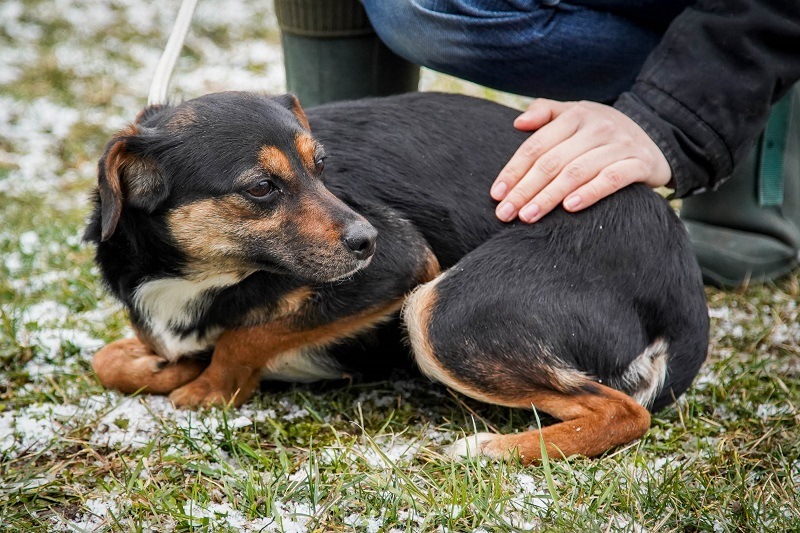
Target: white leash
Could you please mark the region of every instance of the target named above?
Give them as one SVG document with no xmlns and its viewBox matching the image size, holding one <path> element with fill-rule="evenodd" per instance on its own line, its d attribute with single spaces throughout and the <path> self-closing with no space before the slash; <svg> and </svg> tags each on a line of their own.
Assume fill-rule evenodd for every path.
<svg viewBox="0 0 800 533">
<path fill-rule="evenodd" d="M 148 99 L 148 106 L 167 104 L 167 92 L 170 79 L 177 59 L 182 49 L 191 21 L 198 0 L 183 0 L 165 48 L 161 56 L 151 83 Z"/>
</svg>

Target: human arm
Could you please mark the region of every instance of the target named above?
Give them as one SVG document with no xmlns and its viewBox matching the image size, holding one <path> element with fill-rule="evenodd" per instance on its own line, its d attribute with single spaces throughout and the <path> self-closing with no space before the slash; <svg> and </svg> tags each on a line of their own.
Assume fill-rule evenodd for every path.
<svg viewBox="0 0 800 533">
<path fill-rule="evenodd" d="M 606 168 L 627 160 L 649 142 L 656 145 L 670 168 L 669 185 L 675 189 L 676 196 L 684 196 L 716 186 L 729 177 L 733 169 L 749 152 L 766 122 L 771 103 L 781 97 L 800 75 L 800 3 L 783 0 L 701 0 L 678 16 L 669 27 L 662 40 L 648 58 L 631 90 L 620 95 L 613 107 L 635 122 L 647 139 L 635 141 Z M 609 183 L 601 171 L 584 185 L 570 181 L 561 171 L 589 151 L 584 151 L 566 161 L 554 172 L 539 170 L 547 160 L 545 151 L 532 158 L 518 152 L 509 162 L 514 172 L 503 169 L 491 191 L 495 200 L 508 199 L 517 211 L 532 203 L 542 203 L 537 219 L 561 202 L 577 189 L 592 186 L 604 196 L 633 181 L 655 184 L 663 180 L 663 160 L 654 157 L 645 174 L 638 168 L 617 176 Z M 584 128 L 592 128 L 599 120 L 602 124 L 610 115 L 615 128 L 623 128 L 626 123 L 619 115 L 606 113 L 608 106 L 597 106 L 582 123 Z M 576 133 L 555 145 L 574 155 L 577 149 L 568 147 L 581 139 Z M 565 117 L 561 112 L 531 135 L 534 140 Z M 537 186 L 526 185 L 523 194 L 515 193 L 516 186 L 532 173 L 538 176 Z M 586 197 L 578 208 L 586 207 L 597 197 Z M 499 194 L 496 188 L 500 182 L 507 184 L 505 194 Z M 550 198 L 540 198 L 543 189 Z M 498 215 L 505 203 L 499 202 Z"/>
</svg>

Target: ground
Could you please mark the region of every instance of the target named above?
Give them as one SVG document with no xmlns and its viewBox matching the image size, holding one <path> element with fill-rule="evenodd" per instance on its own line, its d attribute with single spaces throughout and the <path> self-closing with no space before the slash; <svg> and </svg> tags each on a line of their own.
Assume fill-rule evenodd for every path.
<svg viewBox="0 0 800 533">
<path fill-rule="evenodd" d="M 729 292 L 707 289 L 713 328 L 709 361 L 689 394 L 654 418 L 652 429 L 640 440 L 597 460 L 573 459 L 532 467 L 479 460 L 452 462 L 441 456 L 444 445 L 472 431 L 517 431 L 536 426 L 530 412 L 483 406 L 419 378 L 367 385 L 271 386 L 243 409 L 176 410 L 162 397 L 131 398 L 103 390 L 89 368 L 94 349 L 130 332 L 122 308 L 104 291 L 92 262 L 92 247 L 80 242 L 97 162 L 106 138 L 133 118 L 144 104 L 152 72 L 179 2 L 138 2 L 134 0 L 4 0 L 0 5 L 0 523 L 4 531 L 502 531 L 506 530 L 659 531 L 800 531 L 800 413 L 800 336 L 797 275 L 774 285 Z M 170 90 L 177 100 L 225 89 L 281 92 L 284 84 L 279 40 L 270 1 L 222 0 L 201 3 Z M 423 88 L 464 91 L 520 106 L 523 101 L 425 72 Z"/>
</svg>

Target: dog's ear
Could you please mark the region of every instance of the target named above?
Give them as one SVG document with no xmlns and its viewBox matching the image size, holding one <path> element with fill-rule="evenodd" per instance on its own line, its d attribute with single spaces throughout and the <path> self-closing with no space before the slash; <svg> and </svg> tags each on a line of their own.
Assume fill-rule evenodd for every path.
<svg viewBox="0 0 800 533">
<path fill-rule="evenodd" d="M 286 94 L 275 97 L 275 99 L 278 103 L 292 112 L 298 120 L 304 129 L 310 132 L 311 130 L 307 117 L 300 104 L 299 101 L 295 95 L 288 93 Z"/>
<path fill-rule="evenodd" d="M 143 108 L 137 115 L 134 121 L 136 125 L 142 124 L 149 118 L 158 114 L 162 111 L 168 107 L 166 105 L 158 104 L 154 104 Z"/>
<path fill-rule="evenodd" d="M 98 187 L 101 206 L 101 241 L 106 241 L 114 234 L 125 204 L 152 212 L 167 196 L 166 184 L 157 163 L 152 159 L 134 152 L 133 145 L 141 146 L 148 136 L 152 136 L 152 130 L 135 125 L 131 125 L 120 132 L 110 140 L 98 165 Z"/>
</svg>

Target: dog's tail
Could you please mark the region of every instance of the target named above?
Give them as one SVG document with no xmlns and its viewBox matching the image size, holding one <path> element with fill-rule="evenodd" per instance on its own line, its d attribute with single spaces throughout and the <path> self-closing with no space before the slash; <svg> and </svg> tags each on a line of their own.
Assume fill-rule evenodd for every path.
<svg viewBox="0 0 800 533">
<path fill-rule="evenodd" d="M 644 349 L 630 364 L 618 381 L 610 385 L 625 392 L 631 396 L 641 405 L 650 408 L 663 387 L 667 377 L 669 353 L 669 343 L 660 336 Z"/>
</svg>

